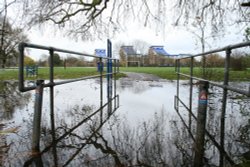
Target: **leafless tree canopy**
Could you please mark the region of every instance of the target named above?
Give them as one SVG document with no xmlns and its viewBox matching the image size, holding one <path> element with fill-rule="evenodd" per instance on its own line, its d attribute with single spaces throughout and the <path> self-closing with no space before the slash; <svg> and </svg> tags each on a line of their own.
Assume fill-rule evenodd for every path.
<svg viewBox="0 0 250 167">
<path fill-rule="evenodd" d="M 61 27 L 67 27 L 71 33 L 79 34 L 79 33 L 88 38 L 92 34 L 107 34 L 111 35 L 121 30 L 126 26 L 130 26 L 126 22 L 131 18 L 141 22 L 146 26 L 153 20 L 157 22 L 163 22 L 158 15 L 165 16 L 163 15 L 166 11 L 164 9 L 166 5 L 164 1 L 160 0 L 155 4 L 158 6 L 155 10 L 155 6 L 151 5 L 156 2 L 150 2 L 150 4 L 146 1 L 137 1 L 131 0 L 127 1 L 121 0 L 112 1 L 106 0 L 63 0 L 55 0 L 51 1 L 47 0 L 43 1 L 33 0 L 25 0 L 24 6 L 24 14 L 28 20 L 30 25 L 47 22 L 49 21 Z"/>
<path fill-rule="evenodd" d="M 0 60 L 1 68 L 5 68 L 6 64 L 6 63 L 13 64 L 11 63 L 10 63 L 15 56 L 16 58 L 16 52 L 17 46 L 20 41 L 28 41 L 28 39 L 26 35 L 23 32 L 21 28 L 15 28 L 12 20 L 11 22 L 8 16 L 8 7 L 17 2 L 15 1 L 9 1 L 5 0 L 2 4 L 0 4 L 0 50 Z"/>
<path fill-rule="evenodd" d="M 230 0 L 226 1 L 218 0 L 203 0 L 205 1 L 195 0 L 190 1 L 184 0 L 159 0 L 155 1 L 137 0 L 117 0 L 113 1 L 107 0 L 42 0 L 44 1 L 36 0 L 24 0 L 24 4 L 25 16 L 28 18 L 31 25 L 39 23 L 43 23 L 49 21 L 61 27 L 67 27 L 71 33 L 78 34 L 79 36 L 79 33 L 88 38 L 94 34 L 102 35 L 104 34 L 109 36 L 118 32 L 129 26 L 129 21 L 139 22 L 145 26 L 152 26 L 159 29 L 159 27 L 163 29 L 166 24 L 170 24 L 174 22 L 175 25 L 188 24 L 192 20 L 197 19 L 203 21 L 212 25 L 214 32 L 217 32 L 219 27 L 229 23 L 246 23 L 250 21 L 249 7 L 246 7 L 244 0 Z"/>
<path fill-rule="evenodd" d="M 195 0 L 190 1 L 182 0 L 178 0 L 177 11 L 179 11 L 179 14 L 177 19 L 175 23 L 178 24 L 182 22 L 187 23 L 191 20 L 193 19 L 207 23 L 211 25 L 212 25 L 213 31 L 217 32 L 219 27 L 223 27 L 223 26 L 228 24 L 243 23 L 249 23 L 250 19 L 250 15 L 248 7 L 243 7 L 243 0 L 229 0 L 225 2 L 226 1 L 218 0 L 207 0 L 203 1 Z"/>
</svg>

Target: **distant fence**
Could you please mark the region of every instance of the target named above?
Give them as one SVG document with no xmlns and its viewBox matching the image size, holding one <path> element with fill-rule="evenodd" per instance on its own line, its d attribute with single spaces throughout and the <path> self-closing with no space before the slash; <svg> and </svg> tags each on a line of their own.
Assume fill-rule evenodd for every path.
<svg viewBox="0 0 250 167">
<path fill-rule="evenodd" d="M 177 92 L 175 98 L 175 109 L 181 120 L 188 131 L 195 144 L 195 153 L 194 162 L 193 166 L 203 166 L 204 146 L 204 134 L 208 137 L 219 151 L 220 155 L 219 166 L 222 167 L 224 166 L 224 160 L 227 160 L 232 166 L 236 164 L 233 160 L 225 150 L 224 146 L 225 134 L 226 104 L 227 106 L 228 91 L 232 91 L 248 97 L 250 97 L 250 83 L 247 90 L 240 89 L 229 85 L 230 69 L 230 63 L 232 50 L 240 48 L 248 47 L 250 46 L 250 42 L 246 42 L 244 43 L 240 43 L 235 45 L 231 45 L 223 48 L 210 51 L 203 53 L 198 54 L 183 58 L 177 59 L 176 62 L 177 86 Z M 197 57 L 203 58 L 210 55 L 219 52 L 225 52 L 224 76 L 223 83 L 216 82 L 194 76 L 194 59 Z M 206 113 L 208 102 L 208 90 L 209 84 L 223 89 L 222 106 L 221 112 L 220 127 L 220 141 L 216 141 L 214 137 L 206 128 Z M 189 102 L 187 105 L 180 97 L 180 78 L 183 77 L 188 78 L 190 85 Z M 198 110 L 197 117 L 193 111 L 193 86 L 197 84 L 200 86 L 199 89 Z M 185 59 L 190 59 L 190 70 L 189 74 L 181 72 L 181 60 Z M 189 113 L 189 118 L 188 122 L 185 121 L 180 110 L 180 106 L 184 107 Z M 193 134 L 191 128 L 192 120 L 197 121 L 196 134 Z M 199 81 L 194 85 L 194 80 Z"/>
</svg>

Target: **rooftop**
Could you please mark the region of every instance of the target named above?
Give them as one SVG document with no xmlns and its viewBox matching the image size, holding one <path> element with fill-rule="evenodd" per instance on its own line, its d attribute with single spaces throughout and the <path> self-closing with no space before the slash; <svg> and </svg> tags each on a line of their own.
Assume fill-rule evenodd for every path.
<svg viewBox="0 0 250 167">
<path fill-rule="evenodd" d="M 153 46 L 149 47 L 152 48 L 157 54 L 165 56 L 170 56 L 170 54 L 165 51 L 164 46 Z"/>
<path fill-rule="evenodd" d="M 134 50 L 133 46 L 121 46 L 121 47 L 124 51 L 126 55 L 137 55 L 136 51 Z"/>
</svg>

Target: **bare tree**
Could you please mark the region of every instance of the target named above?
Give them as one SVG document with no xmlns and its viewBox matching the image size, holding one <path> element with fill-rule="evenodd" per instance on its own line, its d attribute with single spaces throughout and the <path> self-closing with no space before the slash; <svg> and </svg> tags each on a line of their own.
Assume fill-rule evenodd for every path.
<svg viewBox="0 0 250 167">
<path fill-rule="evenodd" d="M 131 42 L 133 43 L 132 44 L 137 52 L 138 53 L 143 55 L 148 54 L 148 49 L 149 51 L 150 44 L 147 43 L 147 42 L 140 40 L 135 40 Z"/>
<path fill-rule="evenodd" d="M 242 7 L 242 4 L 240 0 L 231 0 L 227 2 L 226 3 L 220 0 L 208 0 L 202 1 L 196 0 L 188 1 L 178 0 L 178 6 L 177 8 L 179 13 L 178 18 L 176 21 L 176 25 L 182 22 L 188 23 L 189 20 L 192 19 L 196 18 L 197 16 L 201 18 L 201 20 L 208 22 L 212 25 L 213 32 L 215 32 L 219 31 L 219 27 L 221 28 L 228 20 L 232 23 L 246 23 L 250 21 L 249 18 L 249 9 L 247 8 Z M 182 18 L 184 17 L 185 19 Z"/>
<path fill-rule="evenodd" d="M 17 46 L 19 42 L 24 41 L 28 41 L 28 40 L 27 36 L 23 34 L 22 29 L 18 28 L 13 28 L 13 25 L 9 22 L 8 17 L 8 10 L 9 6 L 16 2 L 14 1 L 13 1 L 9 3 L 5 0 L 4 3 L 3 8 L 0 13 L 0 24 L 1 28 L 0 35 L 0 53 L 1 67 L 4 68 L 5 68 L 6 64 L 7 61 L 12 58 L 16 57 L 17 50 Z"/>
<path fill-rule="evenodd" d="M 245 41 L 250 41 L 250 27 L 247 27 L 244 34 L 245 38 Z"/>
<path fill-rule="evenodd" d="M 204 0 L 206 1 L 194 0 L 190 1 L 182 0 L 175 1 L 171 0 L 143 1 L 131 0 L 127 1 L 121 0 L 112 1 L 106 0 L 69 0 L 51 1 L 47 0 L 43 1 L 33 0 L 24 0 L 24 14 L 29 20 L 30 25 L 47 22 L 49 21 L 64 28 L 67 27 L 69 32 L 86 39 L 92 38 L 94 36 L 106 35 L 109 36 L 123 30 L 129 25 L 127 20 L 131 20 L 141 23 L 141 25 L 154 27 L 158 31 L 165 29 L 165 25 L 171 22 L 169 18 L 170 16 L 175 21 L 175 25 L 188 24 L 193 19 L 199 17 L 205 22 L 211 26 L 213 33 L 218 33 L 226 22 L 230 21 L 230 23 L 248 23 L 250 20 L 248 8 L 243 8 L 240 0 L 231 0 L 226 3 L 219 0 Z M 176 14 L 172 16 L 171 12 Z"/>
<path fill-rule="evenodd" d="M 109 36 L 123 30 L 126 24 L 126 21 L 132 18 L 137 19 L 145 25 L 143 26 L 148 26 L 151 22 L 155 24 L 158 23 L 164 23 L 163 18 L 166 12 L 165 7 L 165 1 L 159 0 L 157 2 L 137 1 L 130 1 L 116 0 L 118 1 L 100 0 L 87 1 L 77 0 L 69 0 L 52 1 L 24 0 L 24 14 L 28 19 L 30 25 L 48 22 L 52 22 L 52 23 L 64 28 L 67 27 L 70 34 L 76 35 L 81 37 L 85 39 L 91 39 L 95 35 L 99 36 L 102 35 L 107 35 Z M 157 7 L 158 5 L 157 10 L 153 10 L 155 9 L 154 3 Z M 161 17 L 156 16 L 160 15 Z"/>
</svg>

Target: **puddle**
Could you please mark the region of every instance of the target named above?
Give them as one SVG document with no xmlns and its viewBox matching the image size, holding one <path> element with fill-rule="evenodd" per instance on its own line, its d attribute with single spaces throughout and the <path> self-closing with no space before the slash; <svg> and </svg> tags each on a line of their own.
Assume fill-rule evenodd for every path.
<svg viewBox="0 0 250 167">
<path fill-rule="evenodd" d="M 181 165 L 183 159 L 175 144 L 182 143 L 181 146 L 190 148 L 188 136 L 183 131 L 183 127 L 174 109 L 174 96 L 176 93 L 176 81 L 136 81 L 119 79 L 117 82 L 117 93 L 119 97 L 120 106 L 117 110 L 104 125 L 98 124 L 99 118 L 89 119 L 86 123 L 81 125 L 67 137 L 59 141 L 57 145 L 49 147 L 52 140 L 49 102 L 49 88 L 44 89 L 43 109 L 42 114 L 41 150 L 45 150 L 45 154 L 38 155 L 38 160 L 28 162 L 34 153 L 30 153 L 31 147 L 32 126 L 35 96 L 34 91 L 24 93 L 20 93 L 17 89 L 17 82 L 12 81 L 10 82 L 5 81 L 0 83 L 0 117 L 1 121 L 0 128 L 4 135 L 1 135 L 1 148 L 5 148 L 5 154 L 1 153 L 1 166 L 24 166 L 30 163 L 38 167 L 40 162 L 47 166 L 79 166 L 79 164 L 87 166 L 114 166 L 116 158 L 124 164 L 128 165 L 139 164 L 137 157 L 146 164 L 156 166 L 157 155 L 161 155 L 164 162 L 171 166 Z M 98 79 L 92 79 L 68 84 L 64 85 L 56 86 L 54 94 L 55 100 L 54 116 L 55 120 L 56 138 L 61 136 L 79 123 L 91 113 L 99 109 L 100 105 L 100 87 Z M 226 150 L 234 154 L 248 151 L 244 145 L 248 144 L 249 131 L 246 127 L 250 125 L 249 100 L 246 98 L 242 99 L 233 93 L 229 92 L 231 98 L 229 98 L 226 125 L 227 131 L 226 135 L 227 141 L 227 145 Z M 209 130 L 217 137 L 219 137 L 218 132 L 220 113 L 220 105 L 222 89 L 210 88 L 211 98 L 209 101 L 208 120 L 207 125 Z M 182 81 L 183 86 L 180 89 L 180 97 L 188 104 L 189 92 L 187 81 Z M 205 154 L 214 164 L 218 164 L 218 154 L 212 146 Z M 197 104 L 197 88 L 194 88 L 193 103 L 193 109 L 196 110 Z M 106 81 L 103 82 L 103 105 L 107 102 L 106 86 Z M 187 112 L 183 109 L 180 109 L 185 119 L 189 118 Z M 92 133 L 97 126 L 103 129 L 98 133 Z M 146 150 L 148 150 L 152 159 L 146 155 Z M 106 150 L 111 156 L 103 154 Z M 234 140 L 241 140 L 240 144 Z M 231 143 L 235 147 L 229 147 Z M 105 108 L 103 113 L 107 113 Z M 108 141 L 109 145 L 105 145 Z"/>
</svg>

